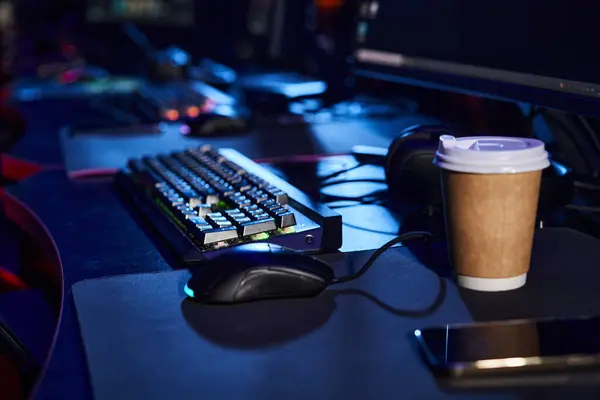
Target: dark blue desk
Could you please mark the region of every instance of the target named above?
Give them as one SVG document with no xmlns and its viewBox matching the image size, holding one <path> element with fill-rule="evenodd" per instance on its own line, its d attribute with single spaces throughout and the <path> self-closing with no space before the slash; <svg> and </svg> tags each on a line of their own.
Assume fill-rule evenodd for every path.
<svg viewBox="0 0 600 400">
<path fill-rule="evenodd" d="M 64 305 L 54 349 L 37 392 L 40 399 L 83 400 L 91 397 L 87 368 L 71 295 L 71 285 L 85 279 L 131 273 L 167 271 L 171 268 L 149 238 L 118 201 L 109 182 L 70 182 L 61 171 L 41 173 L 8 190 L 10 195 L 29 208 L 44 225 L 54 241 L 62 263 L 64 290 Z M 571 232 L 568 237 L 552 235 L 540 236 L 536 244 L 535 269 L 525 290 L 502 294 L 487 294 L 460 292 L 450 285 L 451 302 L 441 306 L 436 320 L 441 321 L 452 321 L 468 319 L 485 320 L 533 316 L 566 315 L 592 313 L 600 314 L 600 305 L 596 295 L 600 288 L 600 270 L 590 265 L 590 260 L 599 259 L 600 255 L 588 249 L 598 249 L 595 239 Z M 368 293 L 379 298 L 385 298 L 387 293 L 395 293 L 408 285 L 413 293 L 420 293 L 418 297 L 402 299 L 398 307 L 417 308 L 434 296 L 439 287 L 431 284 L 431 279 L 422 280 L 415 275 L 396 272 L 394 278 L 402 282 L 397 286 L 388 279 L 375 280 L 385 274 L 383 270 L 364 278 Z M 315 152 L 332 151 L 345 152 L 355 143 L 380 145 L 392 139 L 399 128 L 392 131 L 376 130 L 374 138 L 357 128 L 353 134 L 331 136 L 335 144 L 323 145 L 328 139 L 327 134 L 317 138 L 310 136 Z M 33 139 L 54 141 L 53 131 L 41 136 L 34 133 L 16 148 L 17 154 L 34 160 L 43 145 Z M 295 150 L 285 146 L 286 136 L 273 136 L 265 155 L 291 154 Z M 345 229 L 345 243 L 357 242 L 365 248 L 365 242 L 373 239 Z M 594 386 L 573 393 L 580 398 L 584 396 L 598 396 L 598 387 Z M 352 335 L 357 322 L 349 319 L 342 335 Z M 404 370 L 419 369 L 421 376 L 424 365 L 414 357 L 414 367 L 404 366 Z M 57 155 L 42 154 L 39 159 L 44 162 L 56 162 Z M 555 393 L 553 388 L 532 392 L 542 396 Z M 433 384 L 429 378 L 413 383 L 417 385 Z M 528 398 L 526 393 L 518 392 L 516 398 Z M 385 236 L 381 236 L 373 247 L 378 247 Z M 397 340 L 407 340 L 402 331 Z M 378 356 L 385 356 L 386 352 L 382 347 Z M 362 217 L 365 223 L 370 219 L 365 213 Z M 391 304 L 397 296 L 389 296 Z M 418 386 L 410 392 L 419 393 Z"/>
<path fill-rule="evenodd" d="M 9 191 L 30 207 L 45 225 L 54 239 L 61 258 L 64 275 L 65 301 L 56 344 L 49 365 L 38 392 L 38 398 L 83 399 L 90 398 L 90 389 L 85 360 L 70 291 L 71 284 L 85 279 L 130 273 L 167 271 L 171 268 L 148 238 L 122 207 L 107 183 L 69 182 L 60 171 L 38 175 Z M 596 239 L 572 231 L 564 232 L 549 230 L 538 236 L 534 261 L 535 266 L 526 289 L 509 293 L 488 294 L 458 291 L 449 280 L 447 297 L 434 319 L 437 324 L 443 321 L 486 320 L 522 317 L 600 313 L 600 304 L 597 300 L 597 294 L 600 289 L 600 271 L 589 261 L 600 258 Z M 378 271 L 376 267 L 362 282 L 367 294 L 371 294 L 386 304 L 402 308 L 417 309 L 432 301 L 439 289 L 430 272 L 413 274 L 399 263 L 392 272 L 389 265 Z M 599 387 L 586 387 L 584 392 L 577 391 L 579 396 L 598 395 Z M 389 314 L 379 311 L 374 316 L 373 326 L 378 326 L 377 315 L 384 321 L 389 319 Z M 351 319 L 345 322 L 348 326 L 339 334 L 352 335 L 354 324 Z M 413 358 L 414 367 L 422 371 L 425 367 L 417 358 Z M 399 333 L 398 341 L 406 341 L 405 332 Z M 351 238 L 348 234 L 345 239 L 360 241 L 360 234 Z M 378 357 L 385 356 L 386 350 L 380 347 Z M 418 319 L 411 322 L 411 326 L 420 326 Z M 366 299 L 363 307 L 374 306 Z M 432 383 L 429 378 L 418 384 Z"/>
</svg>

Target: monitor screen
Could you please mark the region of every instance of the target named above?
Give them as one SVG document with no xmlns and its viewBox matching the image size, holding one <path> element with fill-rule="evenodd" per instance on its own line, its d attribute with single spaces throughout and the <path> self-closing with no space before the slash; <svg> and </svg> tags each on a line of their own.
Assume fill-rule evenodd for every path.
<svg viewBox="0 0 600 400">
<path fill-rule="evenodd" d="M 192 25 L 194 22 L 194 0 L 88 0 L 88 6 L 86 15 L 89 22 L 116 22 L 123 21 L 141 23 L 150 23 L 154 25 Z"/>
<path fill-rule="evenodd" d="M 598 49 L 596 22 L 600 9 L 600 4 L 593 0 L 541 2 L 537 0 L 360 0 L 358 6 L 358 19 L 355 33 L 357 73 L 393 80 L 529 102 L 560 108 L 572 108 L 581 103 L 600 100 L 600 53 Z"/>
</svg>

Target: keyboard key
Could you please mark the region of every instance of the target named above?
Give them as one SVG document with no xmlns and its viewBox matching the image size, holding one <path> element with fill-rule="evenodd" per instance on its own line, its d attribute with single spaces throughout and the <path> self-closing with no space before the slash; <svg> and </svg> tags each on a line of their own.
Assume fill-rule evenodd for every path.
<svg viewBox="0 0 600 400">
<path fill-rule="evenodd" d="M 218 151 L 209 146 L 202 146 L 200 149 L 201 152 L 206 155 L 210 157 L 211 159 L 216 160 L 222 157 L 218 152 Z"/>
<path fill-rule="evenodd" d="M 242 168 L 233 162 L 228 160 L 227 159 L 223 157 L 223 159 L 222 164 L 238 175 L 241 176 L 246 174 L 246 171 Z"/>
<path fill-rule="evenodd" d="M 277 203 L 273 202 L 275 203 L 267 204 L 263 204 L 263 206 L 268 212 L 271 211 L 273 211 L 282 208 L 281 204 Z"/>
<path fill-rule="evenodd" d="M 270 217 L 267 213 L 261 212 L 257 214 L 253 214 L 252 217 L 257 220 L 262 220 L 270 218 Z"/>
<path fill-rule="evenodd" d="M 197 212 L 192 209 L 188 204 L 184 204 L 177 206 L 177 208 L 181 214 L 182 214 L 187 217 L 188 216 L 196 216 L 197 214 Z"/>
<path fill-rule="evenodd" d="M 210 205 L 206 204 L 201 204 L 196 207 L 198 211 L 198 215 L 201 217 L 205 217 L 208 214 L 212 212 L 212 208 Z"/>
<path fill-rule="evenodd" d="M 204 218 L 198 216 L 194 217 L 188 217 L 188 225 L 193 224 L 199 232 L 195 232 L 196 239 L 202 244 L 208 244 L 235 239 L 238 239 L 238 233 L 236 228 L 220 213 L 210 213 Z"/>
<path fill-rule="evenodd" d="M 196 239 L 200 241 L 200 243 L 205 245 L 215 243 L 222 242 L 238 238 L 238 232 L 236 228 L 232 226 L 228 226 L 230 227 L 226 227 L 208 230 L 200 231 L 200 235 Z"/>
<path fill-rule="evenodd" d="M 237 220 L 245 218 L 247 218 L 246 214 L 245 214 L 241 212 L 237 212 L 239 213 L 228 214 L 230 218 Z"/>
<path fill-rule="evenodd" d="M 257 176 L 253 174 L 246 174 L 245 176 L 247 180 L 254 184 L 256 186 L 260 188 L 265 187 L 270 185 L 265 181 Z"/>
<path fill-rule="evenodd" d="M 203 220 L 193 221 L 194 218 L 197 218 L 197 213 L 185 203 L 174 207 L 172 215 L 177 219 L 177 221 L 187 227 L 188 229 L 195 230 L 197 224 L 204 224 Z"/>
<path fill-rule="evenodd" d="M 284 228 L 296 225 L 296 219 L 294 213 L 290 211 L 284 206 L 278 203 L 273 202 L 265 206 L 264 204 L 262 205 L 266 212 L 275 219 L 278 228 Z"/>
<path fill-rule="evenodd" d="M 217 225 L 221 223 L 228 222 L 228 220 L 226 217 L 222 216 L 211 216 L 209 213 L 206 217 L 207 221 L 208 221 L 214 225 Z"/>
<path fill-rule="evenodd" d="M 289 198 L 287 194 L 281 190 L 273 186 L 269 186 L 264 189 L 269 195 L 271 197 L 278 203 L 283 204 L 288 204 L 289 202 Z"/>
<path fill-rule="evenodd" d="M 254 190 L 252 191 L 246 192 L 246 196 L 250 198 L 256 204 L 264 202 L 268 200 L 269 200 L 269 195 L 263 191 L 261 190 Z"/>
<path fill-rule="evenodd" d="M 189 222 L 190 223 L 197 227 L 206 227 L 202 229 L 208 229 L 212 228 L 204 218 L 197 216 L 191 216 L 187 218 Z"/>
<path fill-rule="evenodd" d="M 253 221 L 252 220 L 251 218 L 244 216 L 243 217 L 235 218 L 234 217 L 234 222 L 238 224 L 243 224 L 249 222 Z"/>
<path fill-rule="evenodd" d="M 163 155 L 160 159 L 169 169 L 179 175 L 184 180 L 186 184 L 198 194 L 199 198 L 193 200 L 200 202 L 204 202 L 209 205 L 216 204 L 220 201 L 219 197 L 215 191 L 206 180 L 199 176 L 179 161 L 177 157 L 173 156 L 168 157 Z"/>
<path fill-rule="evenodd" d="M 284 228 L 296 225 L 296 221 L 295 216 L 292 212 L 288 211 L 285 212 L 281 213 L 280 213 L 275 216 L 275 221 L 277 222 L 277 226 L 281 228 Z"/>
<path fill-rule="evenodd" d="M 251 206 L 241 209 L 237 209 L 225 211 L 225 213 L 233 224 L 238 230 L 240 236 L 244 237 L 274 230 L 277 228 L 274 219 L 268 215 L 262 210 L 256 207 L 250 211 L 245 210 L 253 206 Z M 259 219 L 254 216 L 251 212 L 258 212 L 259 215 L 264 214 L 264 216 Z"/>
<path fill-rule="evenodd" d="M 200 206 L 201 205 L 206 204 L 200 199 L 196 199 L 190 199 L 189 204 L 192 208 L 196 208 Z"/>
<path fill-rule="evenodd" d="M 198 198 L 199 194 L 194 190 L 183 179 L 173 172 L 169 170 L 166 166 L 156 159 L 145 157 L 143 160 L 144 164 L 162 178 L 167 184 L 178 192 L 181 197 L 183 197 L 186 202 L 193 198 Z"/>
<path fill-rule="evenodd" d="M 260 233 L 267 232 L 277 229 L 274 219 L 265 220 L 259 221 L 251 221 L 248 217 L 247 221 L 246 221 L 237 225 L 240 236 L 249 236 L 254 235 Z"/>
<path fill-rule="evenodd" d="M 254 186 L 246 180 L 244 179 L 242 179 L 233 186 L 236 188 L 241 192 L 243 192 L 251 190 Z"/>
<path fill-rule="evenodd" d="M 242 211 L 243 210 L 248 213 L 252 213 L 256 211 L 262 211 L 262 209 L 257 206 L 259 205 L 253 204 L 251 205 L 250 205 L 242 207 Z"/>
<path fill-rule="evenodd" d="M 205 182 L 212 189 L 218 194 L 219 193 L 223 194 L 233 191 L 233 187 L 225 182 L 224 180 L 208 168 L 200 163 L 193 157 L 185 153 L 178 153 L 175 157 L 192 172 Z"/>
<path fill-rule="evenodd" d="M 162 193 L 163 197 L 171 206 L 175 207 L 180 205 L 185 204 L 185 199 L 177 194 L 175 193 Z"/>
<path fill-rule="evenodd" d="M 256 218 L 256 216 L 261 215 L 265 213 L 265 211 L 261 209 L 257 210 L 249 211 L 246 213 L 252 217 L 252 218 Z"/>
<path fill-rule="evenodd" d="M 248 205 L 250 205 L 253 203 L 247 197 L 238 192 L 236 192 L 226 197 L 229 203 L 236 207 L 237 208 L 241 208 Z"/>
<path fill-rule="evenodd" d="M 200 217 L 196 216 L 188 216 L 186 225 L 195 233 L 195 229 L 202 231 L 206 231 L 213 230 L 213 226 L 209 224 L 206 220 Z"/>
<path fill-rule="evenodd" d="M 260 205 L 263 207 L 267 207 L 274 204 L 279 204 L 273 199 L 269 199 L 267 200 Z"/>
<path fill-rule="evenodd" d="M 229 221 L 217 221 L 216 224 L 218 228 L 222 228 L 231 227 L 232 225 L 233 224 Z"/>
</svg>

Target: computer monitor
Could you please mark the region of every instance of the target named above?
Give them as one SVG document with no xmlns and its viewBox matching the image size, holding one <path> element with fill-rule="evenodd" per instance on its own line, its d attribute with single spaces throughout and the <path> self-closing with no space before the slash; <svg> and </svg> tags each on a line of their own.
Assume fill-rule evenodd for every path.
<svg viewBox="0 0 600 400">
<path fill-rule="evenodd" d="M 600 116 L 600 56 L 597 25 L 600 3 L 592 0 L 543 2 L 538 0 L 359 0 L 354 55 L 357 75 L 502 99 L 515 100 L 586 115 Z"/>
<path fill-rule="evenodd" d="M 194 0 L 88 0 L 88 5 L 86 15 L 87 19 L 91 22 L 119 22 L 123 21 L 141 23 L 148 23 L 159 25 L 188 26 L 194 24 Z"/>
</svg>

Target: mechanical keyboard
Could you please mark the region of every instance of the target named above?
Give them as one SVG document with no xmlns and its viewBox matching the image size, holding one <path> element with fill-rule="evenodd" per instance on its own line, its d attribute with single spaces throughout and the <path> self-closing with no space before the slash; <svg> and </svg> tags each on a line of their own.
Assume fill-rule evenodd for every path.
<svg viewBox="0 0 600 400">
<path fill-rule="evenodd" d="M 341 247 L 342 220 L 340 215 L 323 205 L 315 202 L 299 190 L 258 164 L 232 149 L 213 149 L 209 145 L 169 154 L 150 156 L 129 160 L 128 165 L 116 176 L 116 185 L 136 209 L 140 211 L 167 242 L 185 266 L 190 266 L 232 246 L 255 241 L 268 241 L 296 250 L 312 252 L 335 251 Z"/>
</svg>

